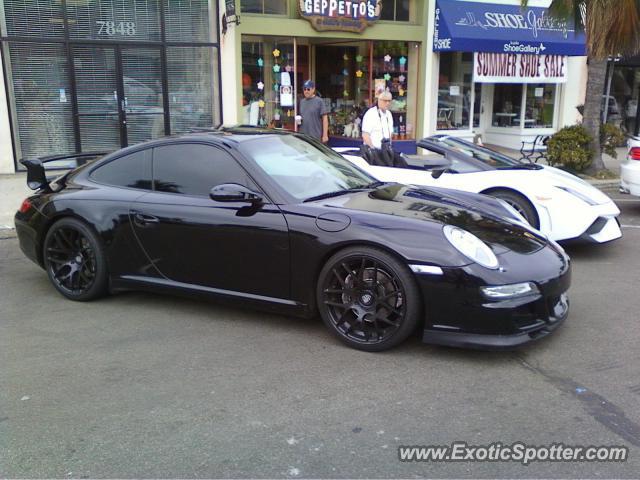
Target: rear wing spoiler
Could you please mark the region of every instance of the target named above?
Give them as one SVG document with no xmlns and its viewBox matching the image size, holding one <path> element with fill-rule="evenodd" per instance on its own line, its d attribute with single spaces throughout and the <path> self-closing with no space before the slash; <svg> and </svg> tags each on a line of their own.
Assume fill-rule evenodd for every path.
<svg viewBox="0 0 640 480">
<path fill-rule="evenodd" d="M 58 165 L 51 165 L 51 167 L 58 169 L 72 169 L 81 166 L 98 157 L 105 155 L 110 152 L 85 152 L 81 153 L 54 155 L 46 156 L 33 159 L 23 159 L 19 162 L 27 168 L 27 185 L 31 190 L 48 189 L 50 181 L 46 176 L 45 168 L 45 164 L 56 162 L 61 163 Z M 74 159 L 74 161 L 66 161 Z"/>
</svg>

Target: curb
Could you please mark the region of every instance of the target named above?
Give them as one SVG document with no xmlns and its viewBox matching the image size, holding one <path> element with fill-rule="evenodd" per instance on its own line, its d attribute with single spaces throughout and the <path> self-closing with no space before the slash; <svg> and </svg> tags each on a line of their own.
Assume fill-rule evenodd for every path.
<svg viewBox="0 0 640 480">
<path fill-rule="evenodd" d="M 618 188 L 620 185 L 620 179 L 606 179 L 602 180 L 592 179 L 585 179 L 588 183 L 595 187 L 599 189 L 603 189 Z"/>
</svg>

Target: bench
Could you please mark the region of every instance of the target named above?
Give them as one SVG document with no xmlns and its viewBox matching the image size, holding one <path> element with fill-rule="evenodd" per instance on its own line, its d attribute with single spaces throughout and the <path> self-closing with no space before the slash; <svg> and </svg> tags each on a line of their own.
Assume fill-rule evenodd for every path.
<svg viewBox="0 0 640 480">
<path fill-rule="evenodd" d="M 550 135 L 538 135 L 531 141 L 523 141 L 520 150 L 521 155 L 520 160 L 526 160 L 533 163 L 537 163 L 541 159 L 547 160 L 547 144 L 550 138 Z"/>
</svg>

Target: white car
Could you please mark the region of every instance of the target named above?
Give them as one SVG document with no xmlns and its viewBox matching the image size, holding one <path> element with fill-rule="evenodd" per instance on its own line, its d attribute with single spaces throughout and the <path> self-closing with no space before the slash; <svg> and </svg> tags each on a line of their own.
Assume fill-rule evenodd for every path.
<svg viewBox="0 0 640 480">
<path fill-rule="evenodd" d="M 371 166 L 355 149 L 335 149 L 352 162 L 368 172 L 381 181 L 386 181 L 426 186 L 435 186 L 486 194 L 505 201 L 514 208 L 534 227 L 554 241 L 577 240 L 598 243 L 603 243 L 620 238 L 622 234 L 617 217 L 620 213 L 619 209 L 607 195 L 576 176 L 554 167 L 519 161 L 494 151 L 457 138 L 445 135 L 436 135 L 419 141 L 416 145 L 428 151 L 427 155 L 417 155 L 403 156 L 409 167 Z M 640 161 L 635 175 L 640 179 Z M 434 170 L 430 164 L 440 165 L 440 170 Z M 636 188 L 640 188 L 640 180 L 636 180 Z"/>
<path fill-rule="evenodd" d="M 621 163 L 621 190 L 626 193 L 629 193 L 636 196 L 640 196 L 640 137 L 633 137 L 628 141 L 629 148 L 627 157 L 625 161 Z"/>
</svg>

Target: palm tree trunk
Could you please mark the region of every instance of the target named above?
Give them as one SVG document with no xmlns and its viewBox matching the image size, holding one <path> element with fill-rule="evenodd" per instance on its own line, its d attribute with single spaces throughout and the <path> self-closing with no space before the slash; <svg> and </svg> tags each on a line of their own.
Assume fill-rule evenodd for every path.
<svg viewBox="0 0 640 480">
<path fill-rule="evenodd" d="M 602 156 L 602 148 L 600 142 L 600 129 L 602 121 L 601 108 L 603 100 L 603 92 L 607 68 L 607 60 L 597 60 L 593 57 L 589 57 L 588 62 L 588 73 L 585 104 L 584 106 L 583 125 L 593 138 L 592 146 L 593 150 L 593 154 L 591 166 L 587 169 L 587 173 L 594 173 L 605 168 Z M 608 105 L 605 102 L 605 109 Z"/>
</svg>

